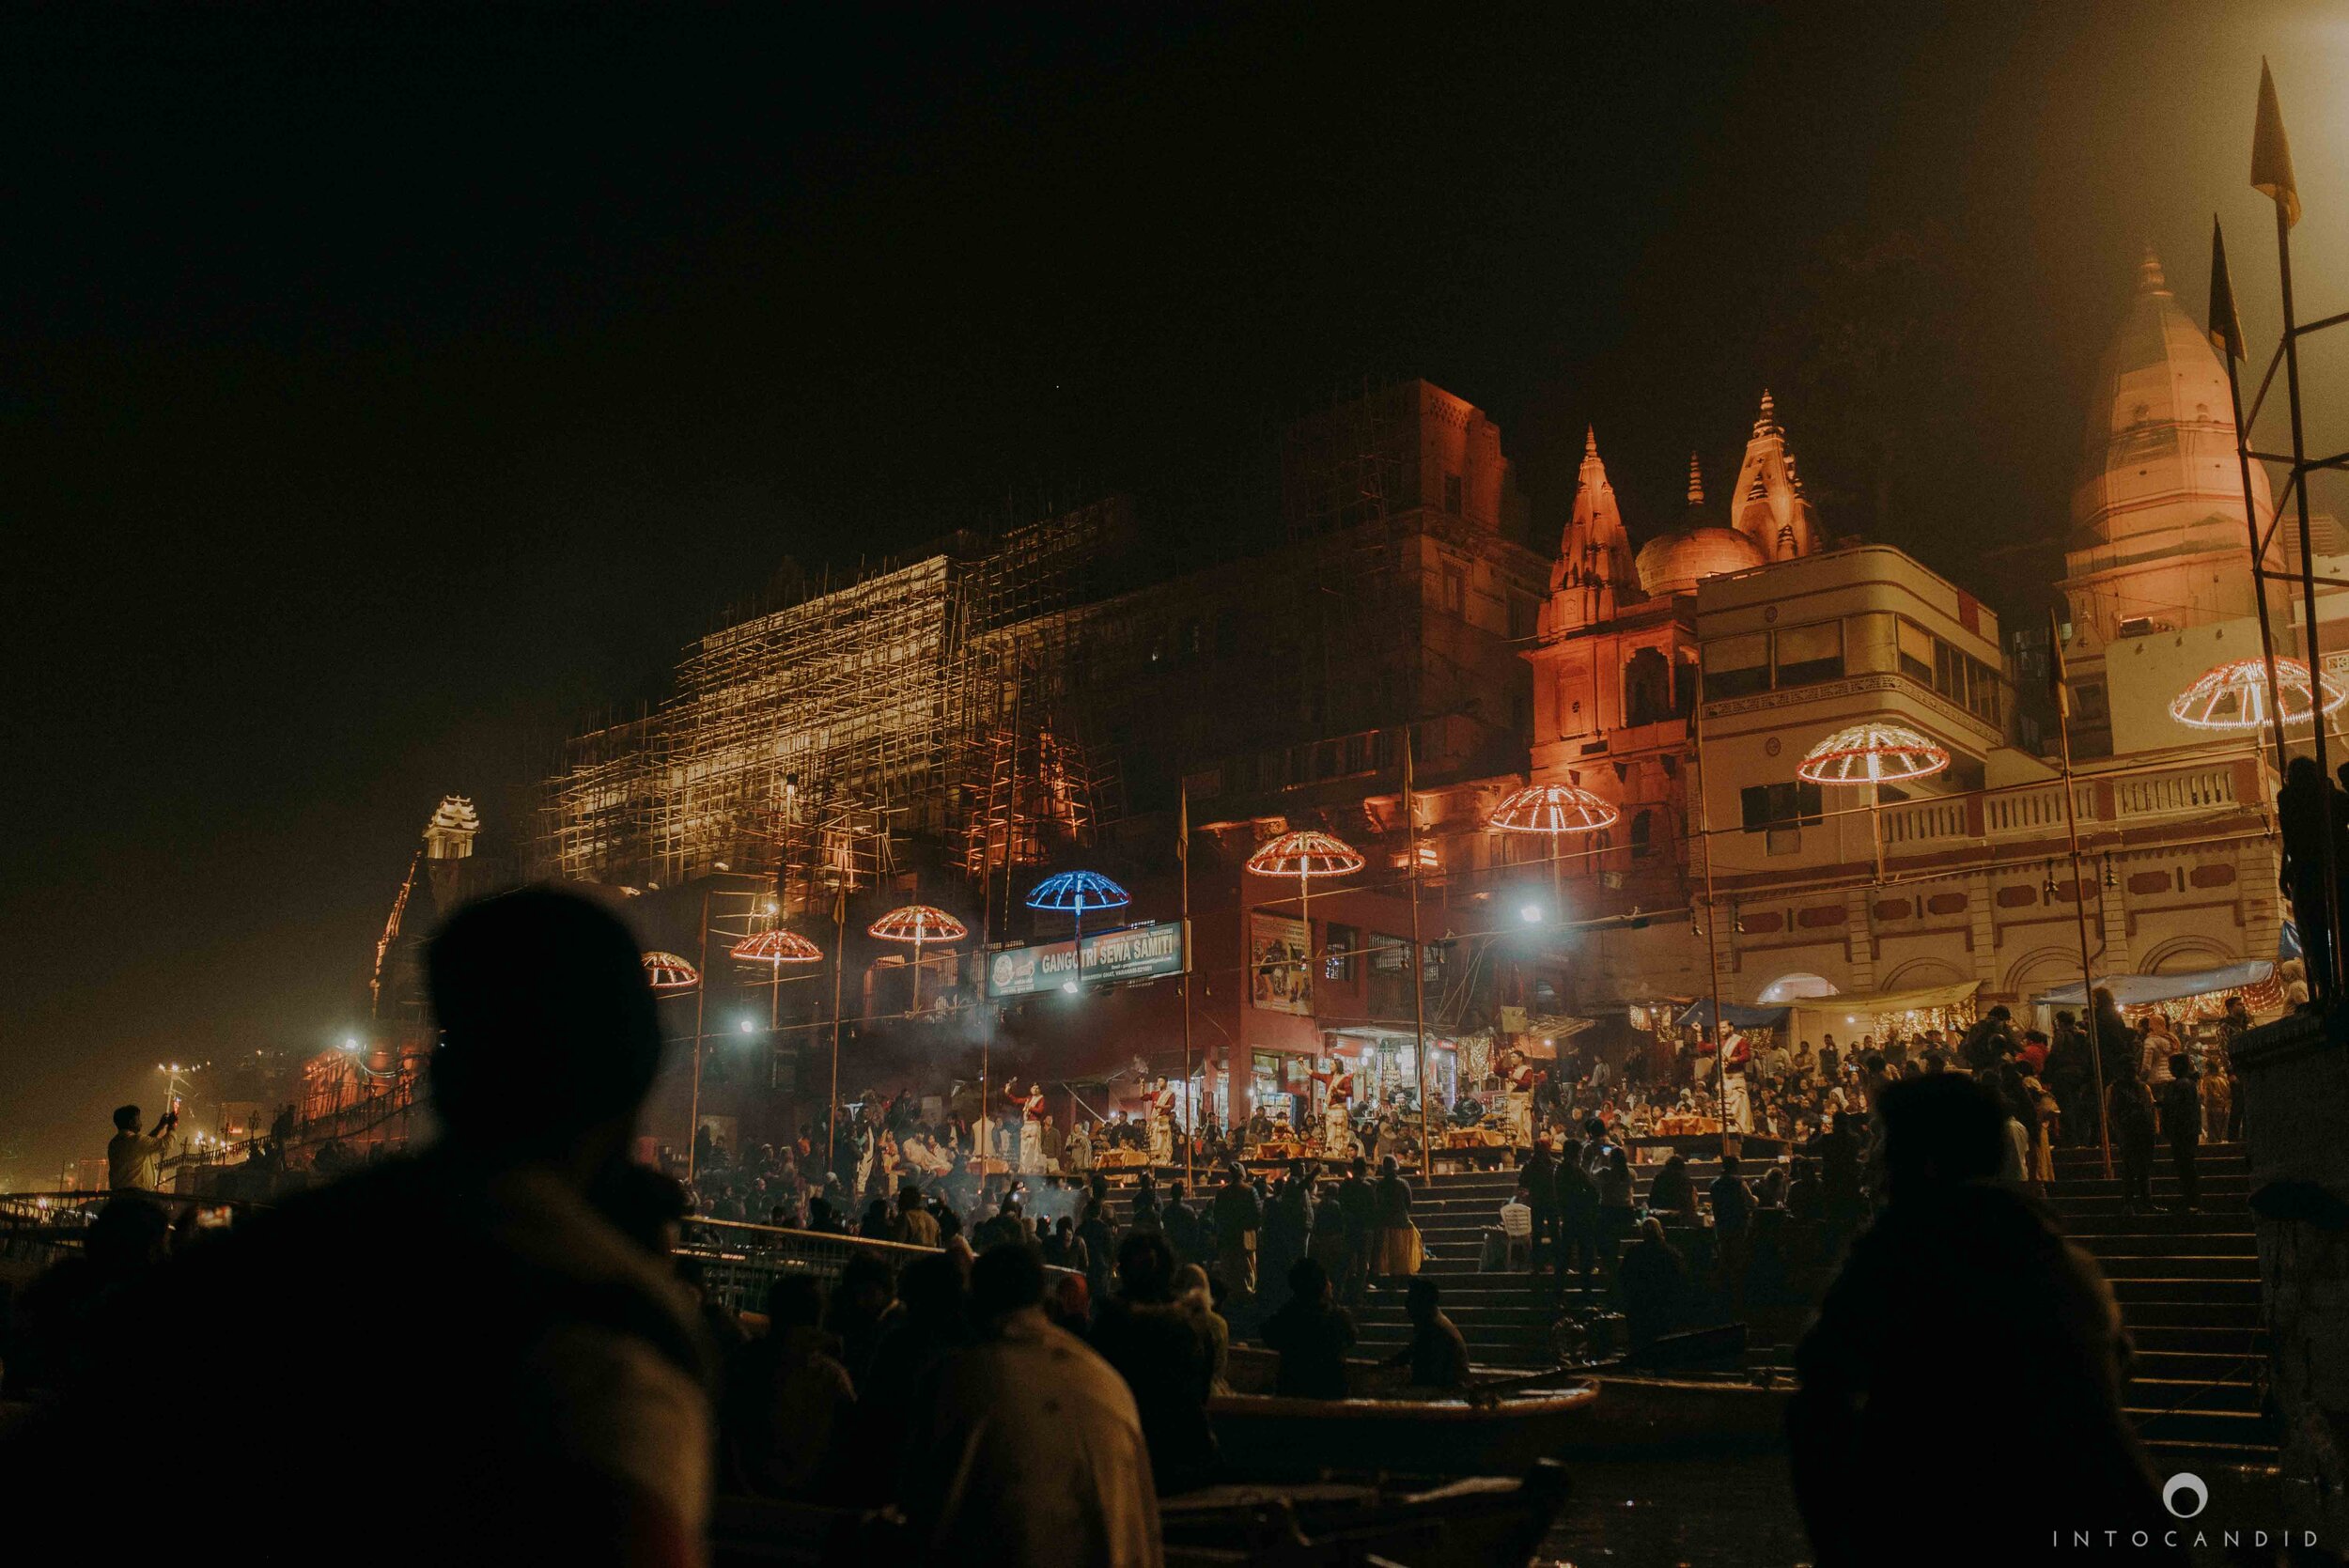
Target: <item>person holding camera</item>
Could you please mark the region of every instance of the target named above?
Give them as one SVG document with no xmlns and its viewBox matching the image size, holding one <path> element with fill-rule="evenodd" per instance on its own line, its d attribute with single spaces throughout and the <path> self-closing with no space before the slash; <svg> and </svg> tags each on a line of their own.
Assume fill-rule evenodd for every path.
<svg viewBox="0 0 2349 1568">
<path fill-rule="evenodd" d="M 142 1131 L 142 1110 L 134 1104 L 118 1108 L 112 1116 L 117 1131 L 107 1145 L 110 1190 L 151 1192 L 159 1188 L 161 1167 L 169 1140 L 176 1129 L 179 1114 L 176 1105 L 165 1112 L 151 1133 Z"/>
</svg>

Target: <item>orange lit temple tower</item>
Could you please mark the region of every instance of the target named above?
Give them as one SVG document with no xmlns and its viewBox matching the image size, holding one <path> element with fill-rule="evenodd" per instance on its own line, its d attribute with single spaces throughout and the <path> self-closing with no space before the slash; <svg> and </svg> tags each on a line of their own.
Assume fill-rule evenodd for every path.
<svg viewBox="0 0 2349 1568">
<path fill-rule="evenodd" d="M 2204 331 L 2179 304 L 2150 251 L 2140 265 L 2135 298 L 2102 362 L 2091 397 L 2080 477 L 2073 496 L 2063 593 L 2070 608 L 2068 661 L 2078 707 L 2074 742 L 2087 756 L 2190 740 L 2192 736 L 2162 734 L 2158 715 L 2174 692 L 2215 658 L 2259 654 L 2235 433 L 2225 368 Z M 2197 643 L 2185 660 L 2163 659 L 2152 669 L 2132 641 L 2221 625 L 2240 622 L 2249 636 L 2220 637 L 2215 650 Z M 2266 475 L 2253 464 L 2252 485 L 2263 529 L 2274 514 Z M 2268 559 L 2297 565 L 2297 529 Z M 2277 628 L 2291 626 L 2281 587 L 2270 586 Z M 2131 656 L 2121 685 L 2144 689 L 2115 693 L 2110 678 L 2124 653 Z M 2116 697 L 2123 712 L 2117 739 L 2113 713 Z M 2141 707 L 2149 717 L 2134 725 L 2130 717 Z M 2326 537 L 2312 529 L 2323 553 Z"/>
<path fill-rule="evenodd" d="M 1594 434 L 1588 434 L 1571 520 L 1564 531 L 1530 660 L 1534 668 L 1534 730 L 1531 739 L 1532 778 L 1588 787 L 1618 807 L 1622 820 L 1597 837 L 1589 869 L 1604 874 L 1610 906 L 1663 907 L 1678 897 L 1688 867 L 1686 779 L 1692 748 L 1688 722 L 1697 687 L 1696 589 L 1706 579 L 1817 552 L 1823 537 L 1766 392 L 1733 496 L 1728 523 L 1708 503 L 1698 458 L 1690 457 L 1686 512 L 1676 526 L 1650 539 L 1634 553 Z M 1585 890 L 1585 912 L 1595 912 L 1596 894 Z"/>
<path fill-rule="evenodd" d="M 1730 490 L 1732 525 L 1754 540 L 1771 562 L 1815 552 L 1823 544 L 1814 510 L 1804 496 L 1783 429 L 1776 423 L 1773 398 L 1766 389 L 1734 488 Z"/>
</svg>

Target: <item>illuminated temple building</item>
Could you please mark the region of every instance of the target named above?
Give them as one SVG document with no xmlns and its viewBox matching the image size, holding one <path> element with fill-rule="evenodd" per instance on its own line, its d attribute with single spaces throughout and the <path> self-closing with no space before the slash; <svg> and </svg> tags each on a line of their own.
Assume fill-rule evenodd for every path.
<svg viewBox="0 0 2349 1568">
<path fill-rule="evenodd" d="M 1175 923 L 1180 911 L 1177 814 L 1190 817 L 1190 1082 L 1215 1115 L 1313 1107 L 1315 1059 L 1345 1056 L 1369 1087 L 1417 1081 L 1415 1009 L 1424 1007 L 1429 1080 L 1448 1098 L 1513 1048 L 1541 1056 L 1588 1020 L 1710 992 L 1748 1005 L 1833 991 L 1865 1016 L 1874 1000 L 1952 986 L 2019 1005 L 2078 978 L 2080 903 L 2100 974 L 2179 973 L 2277 955 L 2279 916 L 2259 739 L 2170 725 L 2169 700 L 2253 624 L 2222 372 L 2149 263 L 2097 387 L 2063 592 L 2083 722 L 2076 796 L 2085 875 L 2072 876 L 2053 738 L 2033 715 L 2031 649 L 1969 592 L 1890 547 L 1840 536 L 1805 493 L 1791 436 L 1766 392 L 1726 485 L 1690 462 L 1679 517 L 1626 517 L 1590 430 L 1570 506 L 1545 521 L 1481 410 L 1423 380 L 1371 390 L 1297 424 L 1282 442 L 1277 528 L 1228 528 L 1234 546 L 1193 557 L 1120 498 L 1000 532 L 957 534 L 842 582 L 806 582 L 692 644 L 665 703 L 578 737 L 547 792 L 538 868 L 628 898 L 655 944 L 696 959 L 704 894 L 712 915 L 705 1012 L 756 1020 L 752 1045 L 713 1048 L 705 1117 L 723 1137 L 772 1136 L 765 1097 L 804 1103 L 830 1039 L 830 963 L 791 973 L 727 962 L 730 943 L 783 924 L 841 960 L 847 1093 L 917 1071 L 975 1077 L 985 1036 L 994 1082 L 1042 1080 L 1083 1112 L 1128 1102 L 1142 1074 L 1182 1076 L 1186 1010 L 1174 979 L 1095 974 L 1092 995 L 988 988 L 1072 928 L 1023 899 L 1051 871 L 1104 871 L 1134 894 L 1119 922 Z M 1867 791 L 1802 781 L 1796 767 L 1821 737 L 1869 722 L 1919 730 L 1950 753 L 1947 772 Z M 1592 834 L 1493 833 L 1486 817 L 1510 790 L 1554 782 L 1591 791 L 1617 815 Z M 1305 889 L 1242 869 L 1256 846 L 1299 827 L 1335 833 L 1366 863 Z M 880 911 L 913 901 L 951 909 L 970 939 L 913 952 L 863 936 Z M 1416 794 L 1404 814 L 1406 732 Z"/>
</svg>

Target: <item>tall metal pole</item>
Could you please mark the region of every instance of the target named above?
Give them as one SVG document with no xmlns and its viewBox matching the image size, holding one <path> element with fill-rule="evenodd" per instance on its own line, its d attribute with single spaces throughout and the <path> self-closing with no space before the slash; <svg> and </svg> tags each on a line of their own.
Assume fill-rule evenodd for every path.
<svg viewBox="0 0 2349 1568">
<path fill-rule="evenodd" d="M 1423 1177 L 1433 1179 L 1433 1153 L 1429 1121 L 1428 1067 L 1424 1010 L 1424 979 L 1420 905 L 1420 862 L 1417 840 L 1414 751 L 1410 725 L 1404 725 L 1404 806 L 1407 827 L 1416 1059 Z"/>
<path fill-rule="evenodd" d="M 2260 522 L 2251 482 L 2248 433 L 2245 428 L 2237 362 L 2232 351 L 2222 351 L 2229 382 L 2232 411 L 2236 430 L 2239 474 L 2246 507 L 2247 526 L 2270 717 L 2279 784 L 2287 760 L 2283 721 L 2270 613 L 2266 596 Z M 2315 698 L 2316 706 L 2321 708 L 2321 698 Z"/>
<path fill-rule="evenodd" d="M 835 888 L 834 986 L 832 994 L 831 1085 L 828 1108 L 828 1136 L 824 1157 L 827 1167 L 836 1163 L 839 1075 L 842 1020 L 842 982 L 845 958 L 845 926 L 848 892 L 845 884 Z"/>
<path fill-rule="evenodd" d="M 688 1179 L 691 1183 L 697 1175 L 697 1145 L 700 1127 L 698 1109 L 700 1095 L 706 1001 L 708 970 L 708 955 L 710 908 L 710 893 L 706 884 L 700 909 L 701 926 L 697 957 L 699 968 L 695 987 L 696 1003 L 690 1098 L 688 1152 Z"/>
<path fill-rule="evenodd" d="M 2283 203 L 2277 203 L 2276 217 L 2293 463 L 2292 477 L 2300 533 L 2299 550 L 2306 625 L 2307 659 L 2310 676 L 2314 759 L 2320 775 L 2323 837 L 2322 857 L 2327 943 L 2327 994 L 2336 1001 L 2342 993 L 2342 948 L 2333 780 L 2327 754 L 2326 729 L 2323 709 L 2324 680 L 2311 544 L 2295 320 L 2289 240 L 2291 219 Z"/>
<path fill-rule="evenodd" d="M 2091 953 L 2085 909 L 2087 892 L 2081 865 L 2076 811 L 2076 790 L 2068 727 L 2069 688 L 2059 680 L 2057 707 L 2061 746 L 2063 805 L 2075 896 L 2074 903 L 2083 980 L 2083 1007 L 2096 1099 L 2100 1148 L 2105 1178 L 2112 1177 L 2111 1146 Z M 2050 659 L 2060 669 L 2061 650 L 2053 608 L 2049 609 Z"/>
<path fill-rule="evenodd" d="M 1714 909 L 1713 854 L 1709 835 L 1706 792 L 1709 784 L 1703 759 L 1703 676 L 1700 669 L 1696 700 L 1691 708 L 1691 739 L 1697 766 L 1695 771 L 1698 834 L 1704 849 L 1704 941 L 1707 952 L 1709 994 L 1713 1008 L 1711 1031 L 1714 1047 L 1717 1112 L 1722 1155 L 1727 1155 L 1730 1133 L 1726 1113 L 1724 1022 L 1719 987 Z"/>
<path fill-rule="evenodd" d="M 1193 1097 L 1191 1083 L 1192 1041 L 1190 917 L 1189 865 L 1188 788 L 1186 780 L 1178 784 L 1178 861 L 1180 886 L 1179 928 L 1183 950 L 1183 969 L 1181 977 L 1183 1074 L 1185 1114 L 1184 1169 L 1187 1189 L 1194 1180 L 1193 1157 L 1197 1099 Z"/>
</svg>

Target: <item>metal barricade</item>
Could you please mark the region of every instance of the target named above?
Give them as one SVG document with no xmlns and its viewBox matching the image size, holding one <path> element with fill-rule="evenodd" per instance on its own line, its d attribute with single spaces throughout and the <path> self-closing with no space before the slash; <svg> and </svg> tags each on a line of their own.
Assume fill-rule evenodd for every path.
<svg viewBox="0 0 2349 1568">
<path fill-rule="evenodd" d="M 767 1291 L 775 1280 L 787 1274 L 803 1274 L 829 1285 L 838 1280 L 851 1256 L 864 1255 L 884 1263 L 894 1274 L 914 1260 L 937 1253 L 938 1249 L 846 1235 L 797 1230 L 742 1222 L 694 1218 L 686 1219 L 678 1257 L 698 1265 L 707 1296 L 734 1311 L 764 1312 Z"/>
</svg>

